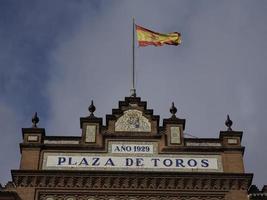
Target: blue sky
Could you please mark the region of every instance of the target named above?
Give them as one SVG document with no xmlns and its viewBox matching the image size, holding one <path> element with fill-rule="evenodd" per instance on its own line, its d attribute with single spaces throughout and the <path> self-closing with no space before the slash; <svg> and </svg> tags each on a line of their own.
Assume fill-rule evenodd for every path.
<svg viewBox="0 0 267 200">
<path fill-rule="evenodd" d="M 163 118 L 170 117 L 168 111 L 172 101 L 177 105 L 179 116 L 187 119 L 186 132 L 197 137 L 218 137 L 220 130 L 225 130 L 224 123 L 227 113 L 234 121 L 233 129 L 244 131 L 243 144 L 246 148 L 244 159 L 246 171 L 254 173 L 254 183 L 261 185 L 266 184 L 267 150 L 265 143 L 267 139 L 265 124 L 267 93 L 267 72 L 266 68 L 267 58 L 267 25 L 267 2 L 262 0 L 254 1 L 243 0 L 223 1 L 204 0 L 198 1 L 193 0 L 139 1 L 122 0 L 100 1 L 53 0 L 37 1 L 1 0 L 0 5 L 0 122 L 2 140 L 0 147 L 0 163 L 0 182 L 4 185 L 10 178 L 10 169 L 19 168 L 19 143 L 21 139 L 21 128 L 31 126 L 31 116 L 36 110 L 41 118 L 40 126 L 46 128 L 47 135 L 80 135 L 79 118 L 88 114 L 87 108 L 92 98 L 97 108 L 96 113 L 99 117 L 103 117 L 117 107 L 118 101 L 129 95 L 130 84 L 132 15 L 136 17 L 136 23 L 159 32 L 167 32 L 178 31 L 182 33 L 183 42 L 181 46 L 149 47 L 136 49 L 137 93 L 143 100 L 148 101 L 148 107 Z"/>
</svg>

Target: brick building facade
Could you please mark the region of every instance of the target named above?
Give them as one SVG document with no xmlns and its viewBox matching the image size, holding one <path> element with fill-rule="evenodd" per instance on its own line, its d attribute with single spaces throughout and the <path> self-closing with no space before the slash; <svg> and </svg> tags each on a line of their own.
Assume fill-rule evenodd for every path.
<svg viewBox="0 0 267 200">
<path fill-rule="evenodd" d="M 227 130 L 221 132 L 217 138 L 188 138 L 184 133 L 186 119 L 179 119 L 176 115 L 177 110 L 173 103 L 170 110 L 171 114 L 170 118 L 164 119 L 162 126 L 159 125 L 160 117 L 153 114 L 153 110 L 147 108 L 147 102 L 141 101 L 140 97 L 126 97 L 124 101 L 120 101 L 118 109 L 113 109 L 111 114 L 106 116 L 106 125 L 103 125 L 103 119 L 94 116 L 95 107 L 92 102 L 89 108 L 90 116 L 80 118 L 81 136 L 47 136 L 44 128 L 37 128 L 38 119 L 37 114 L 33 119 L 33 126 L 29 128 L 22 128 L 23 140 L 20 145 L 21 153 L 20 169 L 11 171 L 13 180 L 5 187 L 1 189 L 0 199 L 45 200 L 122 200 L 126 199 L 137 200 L 223 200 L 245 200 L 249 198 L 256 199 L 252 194 L 248 197 L 248 190 L 251 185 L 253 174 L 244 172 L 243 154 L 245 149 L 241 144 L 243 132 L 231 130 L 232 122 L 229 117 L 226 122 Z"/>
</svg>

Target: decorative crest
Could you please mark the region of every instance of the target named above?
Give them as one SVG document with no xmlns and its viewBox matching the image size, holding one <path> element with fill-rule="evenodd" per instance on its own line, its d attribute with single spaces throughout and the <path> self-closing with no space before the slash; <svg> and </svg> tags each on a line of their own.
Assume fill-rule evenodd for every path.
<svg viewBox="0 0 267 200">
<path fill-rule="evenodd" d="M 93 113 L 95 112 L 96 108 L 94 105 L 93 100 L 91 100 L 91 104 L 88 108 L 89 112 L 90 112 L 90 116 L 88 117 L 94 117 L 94 114 Z"/>
<path fill-rule="evenodd" d="M 39 123 L 39 116 L 38 118 L 37 113 L 36 111 L 32 119 L 32 124 L 33 122 L 32 126 L 33 128 L 37 128 L 37 124 Z"/>
<path fill-rule="evenodd" d="M 177 111 L 177 109 L 174 104 L 174 102 L 172 102 L 172 105 L 170 109 L 170 113 L 172 114 L 172 118 L 176 118 L 176 115 L 175 115 Z"/>
<path fill-rule="evenodd" d="M 233 123 L 228 114 L 227 116 L 227 121 L 226 119 L 225 124 L 228 128 L 227 131 L 232 131 L 232 128 L 231 127 Z"/>
</svg>

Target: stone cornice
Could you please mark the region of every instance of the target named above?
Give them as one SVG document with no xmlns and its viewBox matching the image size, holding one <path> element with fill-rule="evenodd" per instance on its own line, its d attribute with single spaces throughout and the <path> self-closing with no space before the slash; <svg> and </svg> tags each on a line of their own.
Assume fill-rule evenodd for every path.
<svg viewBox="0 0 267 200">
<path fill-rule="evenodd" d="M 188 191 L 218 191 L 225 192 L 231 190 L 247 190 L 251 183 L 253 174 L 222 173 L 176 173 L 178 172 L 172 173 L 171 172 L 165 173 L 146 173 L 142 172 L 138 173 L 130 172 L 102 172 L 96 171 L 92 172 L 82 171 L 77 172 L 67 171 L 57 171 L 51 170 L 43 171 L 21 170 L 12 170 L 12 175 L 13 181 L 16 187 L 27 187 L 50 188 L 66 189 L 67 188 L 77 189 L 110 190 L 118 189 L 123 190 L 140 190 L 175 191 L 179 190 Z"/>
</svg>

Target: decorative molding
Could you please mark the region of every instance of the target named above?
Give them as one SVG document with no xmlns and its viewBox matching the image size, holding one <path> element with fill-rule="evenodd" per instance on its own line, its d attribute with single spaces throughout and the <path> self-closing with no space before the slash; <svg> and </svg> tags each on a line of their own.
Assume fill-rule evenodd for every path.
<svg viewBox="0 0 267 200">
<path fill-rule="evenodd" d="M 204 146 L 211 147 L 221 147 L 222 146 L 221 143 L 217 143 L 205 142 L 186 142 L 186 146 L 191 146 L 206 147 Z"/>
<path fill-rule="evenodd" d="M 206 195 L 200 194 L 196 195 L 190 194 L 137 194 L 114 194 L 114 191 L 110 194 L 90 194 L 76 193 L 72 193 L 66 194 L 66 192 L 62 193 L 54 194 L 55 193 L 49 194 L 49 191 L 48 194 L 42 193 L 40 193 L 39 198 L 41 200 L 94 200 L 145 200 L 223 200 L 225 199 L 223 194 L 219 194 L 215 195 L 213 194 L 209 195 L 205 194 Z"/>
<path fill-rule="evenodd" d="M 75 140 L 44 140 L 44 144 L 79 144 L 79 141 Z"/>
<path fill-rule="evenodd" d="M 169 175 L 160 174 L 158 175 L 153 175 L 149 173 L 131 173 L 129 172 L 120 174 L 116 173 L 115 174 L 95 173 L 81 173 L 78 175 L 74 173 L 60 172 L 62 173 L 21 173 L 12 171 L 14 184 L 18 187 L 58 188 L 58 189 L 65 188 L 98 190 L 112 190 L 116 189 L 127 190 L 154 191 L 152 190 L 161 191 L 175 191 L 179 190 L 188 191 L 218 191 L 241 190 L 247 190 L 252 181 L 252 174 L 231 174 L 227 175 L 218 173 L 180 173 L 169 173 Z"/>
<path fill-rule="evenodd" d="M 6 190 L 11 190 L 15 188 L 15 186 L 14 182 L 10 181 L 1 189 Z"/>
</svg>

